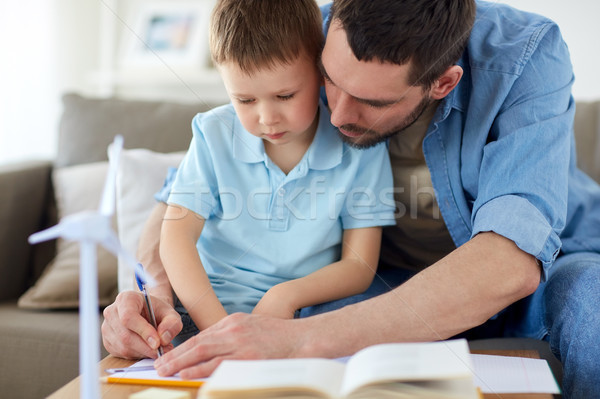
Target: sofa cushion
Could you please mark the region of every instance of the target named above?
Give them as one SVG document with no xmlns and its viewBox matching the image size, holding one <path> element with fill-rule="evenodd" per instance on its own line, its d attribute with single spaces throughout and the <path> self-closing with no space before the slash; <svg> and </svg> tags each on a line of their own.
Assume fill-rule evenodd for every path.
<svg viewBox="0 0 600 399">
<path fill-rule="evenodd" d="M 124 135 L 124 148 L 145 148 L 159 152 L 169 152 L 186 150 L 192 137 L 191 122 L 195 114 L 213 108 L 216 104 L 201 103 L 195 104 L 181 104 L 175 103 L 125 100 L 110 98 L 106 99 L 88 98 L 75 94 L 67 94 L 63 96 L 64 109 L 60 124 L 58 150 L 55 165 L 59 167 L 107 160 L 106 149 L 116 134 Z"/>
<path fill-rule="evenodd" d="M 168 168 L 178 166 L 186 152 L 180 152 L 165 154 L 143 149 L 123 150 L 121 156 L 117 178 L 117 220 L 119 236 L 122 246 L 134 256 L 137 250 L 139 239 L 146 221 L 156 203 L 153 195 L 162 187 Z M 118 269 L 119 277 L 119 291 L 135 289 L 133 275 L 130 269 L 119 259 Z"/>
<path fill-rule="evenodd" d="M 44 398 L 78 375 L 78 338 L 79 334 L 78 315 L 77 311 L 30 311 L 17 308 L 17 304 L 13 302 L 1 302 L 0 307 L 0 348 L 2 348 L 2 360 L 0 364 L 0 387 L 2 387 L 1 397 L 12 398 Z M 101 358 L 107 355 L 106 350 L 101 346 Z"/>
<path fill-rule="evenodd" d="M 0 220 L 0 300 L 15 299 L 19 297 L 33 281 L 32 274 L 34 273 L 29 266 L 32 255 L 32 248 L 27 241 L 27 237 L 38 229 L 45 210 L 45 205 L 50 195 L 50 181 L 51 163 L 44 161 L 32 161 L 24 163 L 0 166 Z"/>
<path fill-rule="evenodd" d="M 600 183 L 600 101 L 594 102 L 578 102 L 576 106 L 576 111 L 574 125 L 578 162 L 578 166 L 591 177 L 595 180 Z"/>
<path fill-rule="evenodd" d="M 79 242 L 58 239 L 57 244 L 57 254 L 34 285 L 22 295 L 18 302 L 20 307 L 44 309 L 77 308 L 79 303 Z M 54 169 L 52 178 L 55 190 L 58 213 L 59 218 L 83 211 L 97 209 L 103 188 L 109 162 L 98 162 L 89 164 Z M 117 261 L 114 256 L 99 246 L 97 251 L 99 286 L 99 304 L 105 306 L 113 302 L 117 292 Z M 113 229 L 117 223 L 113 221 Z"/>
</svg>

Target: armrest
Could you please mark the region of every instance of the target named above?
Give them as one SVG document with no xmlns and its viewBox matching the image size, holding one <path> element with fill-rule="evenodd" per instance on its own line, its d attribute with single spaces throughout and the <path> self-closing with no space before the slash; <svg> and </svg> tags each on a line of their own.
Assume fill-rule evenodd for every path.
<svg viewBox="0 0 600 399">
<path fill-rule="evenodd" d="M 51 196 L 51 175 L 52 163 L 48 161 L 37 161 L 0 166 L 0 300 L 14 299 L 20 296 L 32 281 L 34 270 L 32 266 L 33 253 L 32 248 L 27 241 L 29 235 L 44 227 L 48 201 Z"/>
</svg>

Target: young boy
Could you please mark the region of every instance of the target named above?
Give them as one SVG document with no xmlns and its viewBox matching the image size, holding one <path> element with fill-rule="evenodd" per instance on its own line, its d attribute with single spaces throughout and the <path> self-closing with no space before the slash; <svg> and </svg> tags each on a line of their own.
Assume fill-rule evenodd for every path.
<svg viewBox="0 0 600 399">
<path fill-rule="evenodd" d="M 371 283 L 378 263 L 382 225 L 395 224 L 391 172 L 385 144 L 359 151 L 344 144 L 329 120 L 329 111 L 319 100 L 321 78 L 316 65 L 323 41 L 320 12 L 314 0 L 220 0 L 211 17 L 210 53 L 221 74 L 232 103 L 195 117 L 192 124 L 193 138 L 188 152 L 177 173 L 162 228 L 160 254 L 173 289 L 199 330 L 203 330 L 232 312 L 253 312 L 291 319 L 297 309 L 363 292 Z"/>
</svg>

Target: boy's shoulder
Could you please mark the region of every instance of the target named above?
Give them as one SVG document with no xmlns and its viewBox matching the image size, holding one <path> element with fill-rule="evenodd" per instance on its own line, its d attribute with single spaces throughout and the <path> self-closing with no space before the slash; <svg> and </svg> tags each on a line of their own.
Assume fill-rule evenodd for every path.
<svg viewBox="0 0 600 399">
<path fill-rule="evenodd" d="M 237 118 L 234 108 L 231 104 L 226 104 L 214 108 L 205 112 L 199 113 L 193 118 L 192 125 L 195 131 L 199 130 L 199 131 L 204 133 L 216 131 L 225 131 L 223 130 L 231 131 L 233 128 L 235 119 Z"/>
</svg>

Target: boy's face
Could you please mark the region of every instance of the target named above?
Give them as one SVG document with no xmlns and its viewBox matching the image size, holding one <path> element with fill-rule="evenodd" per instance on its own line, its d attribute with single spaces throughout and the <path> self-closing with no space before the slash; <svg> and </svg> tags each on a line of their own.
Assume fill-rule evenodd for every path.
<svg viewBox="0 0 600 399">
<path fill-rule="evenodd" d="M 400 132 L 412 124 L 432 101 L 431 95 L 420 87 L 408 85 L 410 64 L 397 65 L 375 61 L 359 61 L 354 55 L 348 43 L 346 34 L 338 21 L 333 20 L 329 29 L 319 66 L 325 79 L 325 87 L 329 106 L 331 110 L 331 123 L 339 129 L 345 141 L 357 147 L 369 147 Z"/>
<path fill-rule="evenodd" d="M 219 65 L 224 84 L 238 116 L 245 129 L 252 134 L 274 144 L 287 144 L 299 140 L 306 140 L 306 135 L 314 133 L 318 106 L 321 78 L 314 62 L 307 57 L 301 56 L 289 64 L 278 64 L 271 69 L 265 68 L 253 72 L 249 75 L 240 70 L 237 64 L 230 62 Z"/>
</svg>

